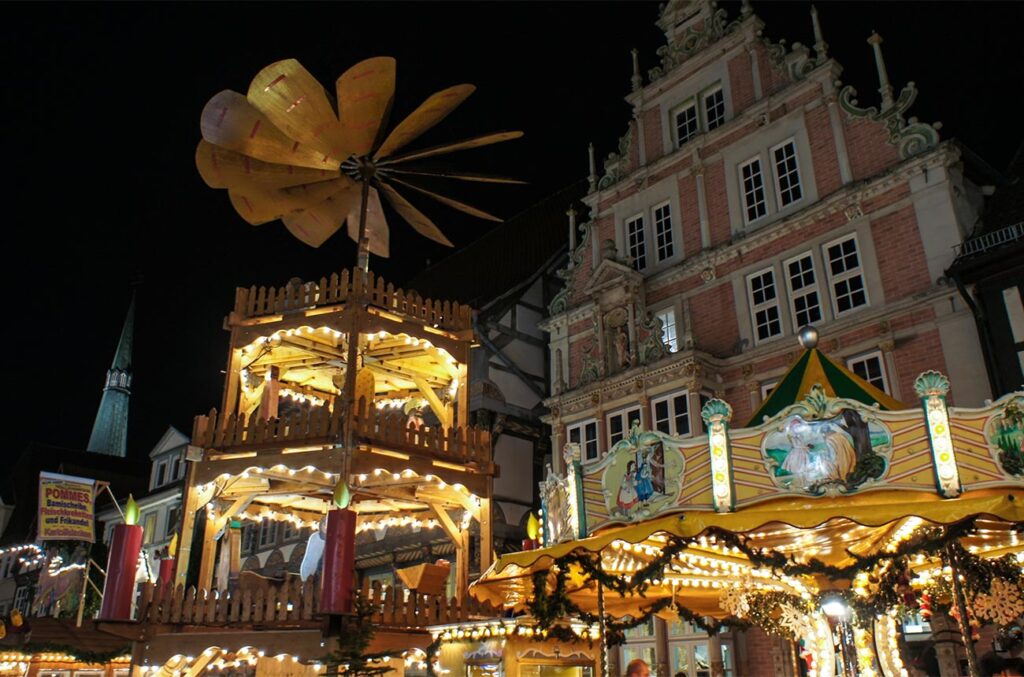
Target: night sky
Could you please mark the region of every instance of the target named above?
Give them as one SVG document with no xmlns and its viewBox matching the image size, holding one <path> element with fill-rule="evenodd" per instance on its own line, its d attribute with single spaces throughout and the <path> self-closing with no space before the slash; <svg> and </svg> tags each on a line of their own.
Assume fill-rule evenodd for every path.
<svg viewBox="0 0 1024 677">
<path fill-rule="evenodd" d="M 208 98 L 224 88 L 245 92 L 253 75 L 273 61 L 294 56 L 332 92 L 334 79 L 349 66 L 369 56 L 392 55 L 399 61 L 394 125 L 433 91 L 466 81 L 479 88 L 460 109 L 409 148 L 420 147 L 503 129 L 523 129 L 525 139 L 449 156 L 452 167 L 512 175 L 530 181 L 528 186 L 453 185 L 449 193 L 506 217 L 587 174 L 586 143 L 595 142 L 600 162 L 627 128 L 631 47 L 639 48 L 643 72 L 657 64 L 657 3 L 336 3 L 70 4 L 5 4 L 2 24 L 4 140 L 7 161 L 4 278 L 7 349 L 9 455 L 30 441 L 84 449 L 130 295 L 130 282 L 140 276 L 129 455 L 145 456 L 169 423 L 189 433 L 193 416 L 219 403 L 228 336 L 221 327 L 237 285 L 282 284 L 292 277 L 315 278 L 354 264 L 354 244 L 340 232 L 316 251 L 293 239 L 279 222 L 253 228 L 236 216 L 225 193 L 204 186 L 193 165 L 201 111 Z M 821 3 L 818 8 L 830 51 L 845 67 L 843 80 L 859 88 L 861 105 L 878 104 L 877 81 L 867 36 L 878 29 L 893 85 L 916 81 L 921 94 L 910 115 L 943 123 L 942 138 L 958 138 L 995 167 L 1004 169 L 1021 138 L 1019 96 L 1024 60 L 1016 34 L 1024 16 L 1021 3 Z M 447 252 L 391 217 L 392 260 L 373 259 L 371 266 L 398 284 Z M 753 3 L 771 38 L 813 44 L 808 3 Z M 492 226 L 426 200 L 414 200 L 460 247 Z M 723 3 L 735 17 L 739 3 Z"/>
</svg>

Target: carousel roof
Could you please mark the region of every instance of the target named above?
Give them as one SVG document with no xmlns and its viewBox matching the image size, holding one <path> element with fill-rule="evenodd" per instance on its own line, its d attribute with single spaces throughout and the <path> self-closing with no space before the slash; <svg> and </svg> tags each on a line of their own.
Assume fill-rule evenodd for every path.
<svg viewBox="0 0 1024 677">
<path fill-rule="evenodd" d="M 830 358 L 813 346 L 805 350 L 786 373 L 747 423 L 748 427 L 754 426 L 806 397 L 815 385 L 820 385 L 827 396 L 856 401 L 872 407 L 876 402 L 881 410 L 892 411 L 907 409 L 908 405 L 896 400 Z"/>
</svg>

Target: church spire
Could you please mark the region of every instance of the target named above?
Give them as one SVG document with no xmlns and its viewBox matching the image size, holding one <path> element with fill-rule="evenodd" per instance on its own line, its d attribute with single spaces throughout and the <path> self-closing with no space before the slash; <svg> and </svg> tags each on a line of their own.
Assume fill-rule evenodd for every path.
<svg viewBox="0 0 1024 677">
<path fill-rule="evenodd" d="M 108 370 L 99 408 L 93 426 L 87 449 L 92 452 L 124 457 L 126 453 L 127 430 L 130 389 L 132 378 L 132 350 L 134 330 L 135 300 L 134 290 L 111 367 Z"/>
</svg>

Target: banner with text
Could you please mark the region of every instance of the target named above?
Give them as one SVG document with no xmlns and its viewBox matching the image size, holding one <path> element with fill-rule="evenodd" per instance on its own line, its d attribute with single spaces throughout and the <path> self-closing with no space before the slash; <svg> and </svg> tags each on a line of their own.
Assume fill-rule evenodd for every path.
<svg viewBox="0 0 1024 677">
<path fill-rule="evenodd" d="M 39 540 L 73 540 L 94 542 L 94 504 L 96 489 L 96 480 L 47 472 L 41 472 L 40 477 L 38 533 Z"/>
</svg>

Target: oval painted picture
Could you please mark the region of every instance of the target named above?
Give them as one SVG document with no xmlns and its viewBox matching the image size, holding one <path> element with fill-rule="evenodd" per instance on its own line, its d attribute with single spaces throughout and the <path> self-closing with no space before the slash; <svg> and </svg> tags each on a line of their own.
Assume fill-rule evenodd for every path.
<svg viewBox="0 0 1024 677">
<path fill-rule="evenodd" d="M 806 420 L 798 414 L 781 419 L 777 428 L 767 434 L 762 444 L 762 454 L 774 483 L 779 487 L 813 495 L 829 493 L 852 493 L 866 483 L 880 480 L 888 470 L 891 453 L 891 433 L 877 420 L 864 418 L 861 412 L 853 409 L 844 409 L 836 417 L 820 420 Z"/>
<path fill-rule="evenodd" d="M 668 437 L 657 432 L 639 432 L 634 430 L 632 434 L 615 445 L 606 459 L 602 482 L 606 504 L 611 520 L 635 521 L 641 519 L 647 519 L 677 505 L 684 467 L 684 458 L 678 448 Z"/>
</svg>

